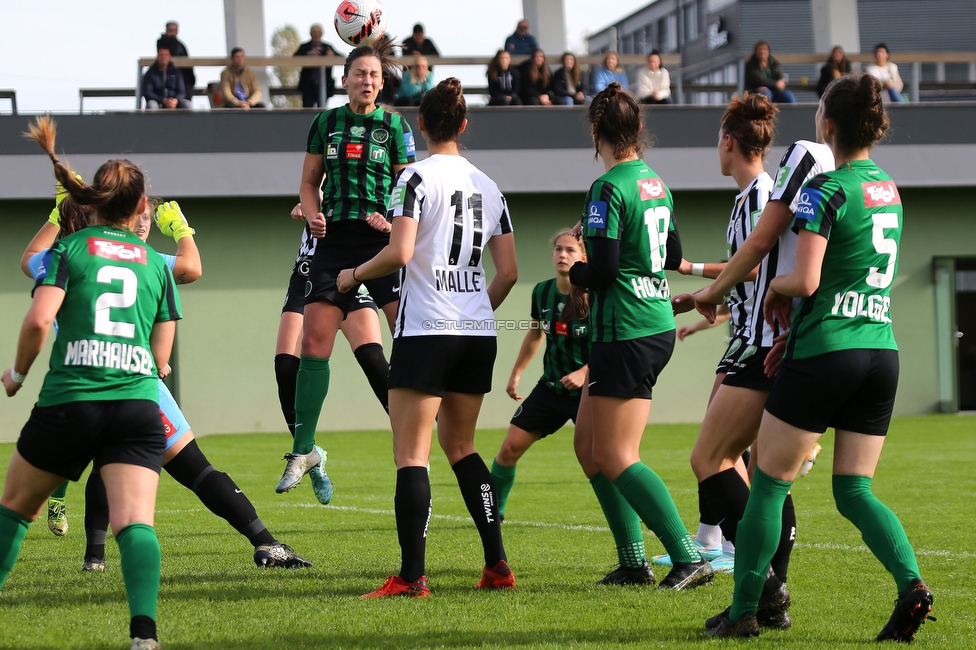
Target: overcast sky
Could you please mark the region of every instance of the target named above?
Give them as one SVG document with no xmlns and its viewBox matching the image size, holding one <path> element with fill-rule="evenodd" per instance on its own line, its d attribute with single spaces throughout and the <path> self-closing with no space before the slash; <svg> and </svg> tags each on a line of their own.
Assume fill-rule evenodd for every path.
<svg viewBox="0 0 976 650">
<path fill-rule="evenodd" d="M 40 3 L 0 0 L 0 88 L 17 90 L 18 108 L 24 112 L 77 112 L 79 87 L 134 87 L 137 58 L 155 56 L 155 43 L 168 19 L 180 22 L 180 36 L 193 56 L 226 56 L 223 0 L 168 0 L 162 3 L 137 0 L 50 0 Z M 522 15 L 521 0 L 382 0 L 389 18 L 388 31 L 403 39 L 409 35 L 414 22 L 424 22 L 427 33 L 444 55 L 491 55 L 500 47 Z M 566 0 L 567 40 L 570 50 L 583 51 L 585 36 L 648 4 L 648 0 Z M 338 0 L 264 0 L 266 43 L 276 28 L 291 23 L 304 38 L 311 23 L 319 22 L 330 26 Z M 133 100 L 86 100 L 86 107 L 130 108 Z M 466 83 L 484 83 L 482 70 L 453 71 Z M 198 86 L 219 78 L 219 68 L 198 70 Z M 339 41 L 333 30 L 327 27 L 325 40 Z M 9 113 L 9 102 L 0 99 L 0 113 Z"/>
</svg>

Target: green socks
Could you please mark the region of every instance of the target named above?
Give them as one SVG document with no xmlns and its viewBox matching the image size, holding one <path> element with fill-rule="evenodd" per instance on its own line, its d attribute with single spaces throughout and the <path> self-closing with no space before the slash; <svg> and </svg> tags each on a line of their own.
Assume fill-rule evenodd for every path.
<svg viewBox="0 0 976 650">
<path fill-rule="evenodd" d="M 0 587 L 1 589 L 15 563 L 30 524 L 27 519 L 15 512 L 0 505 Z"/>
<path fill-rule="evenodd" d="M 793 483 L 772 478 L 757 467 L 752 480 L 751 493 L 742 519 L 738 524 L 736 536 L 735 589 L 729 617 L 735 623 L 746 614 L 756 612 L 767 574 L 767 568 L 776 551 L 781 537 L 783 505 Z"/>
<path fill-rule="evenodd" d="M 297 377 L 295 407 L 295 433 L 293 445 L 293 454 L 306 454 L 311 452 L 314 446 L 316 428 L 323 404 L 328 392 L 330 380 L 329 358 L 302 356 Z"/>
<path fill-rule="evenodd" d="M 131 617 L 145 616 L 155 621 L 160 581 L 160 549 L 154 528 L 144 523 L 133 523 L 124 528 L 115 535 L 120 551 L 121 566 Z"/>
<path fill-rule="evenodd" d="M 601 473 L 597 473 L 590 481 L 613 535 L 617 549 L 619 565 L 628 568 L 640 568 L 645 558 L 645 551 L 640 519 L 638 515 L 609 479 Z"/>
<path fill-rule="evenodd" d="M 504 516 L 507 500 L 514 484 L 517 466 L 510 467 L 499 464 L 496 458 L 493 462 L 491 469 L 491 473 L 495 487 L 496 494 L 498 498 L 498 512 L 500 516 Z"/>
<path fill-rule="evenodd" d="M 69 481 L 66 481 L 61 485 L 54 491 L 50 497 L 52 499 L 63 499 L 65 498 L 69 483 Z"/>
<path fill-rule="evenodd" d="M 701 557 L 681 519 L 671 496 L 662 480 L 655 472 L 639 461 L 627 468 L 613 484 L 645 524 L 660 540 L 670 555 L 673 562 L 686 563 L 701 561 Z"/>
<path fill-rule="evenodd" d="M 858 528 L 865 543 L 895 579 L 899 594 L 907 589 L 913 581 L 921 579 L 915 553 L 897 516 L 873 495 L 871 488 L 872 478 L 855 475 L 834 475 L 832 481 L 834 495 L 838 511 Z"/>
</svg>

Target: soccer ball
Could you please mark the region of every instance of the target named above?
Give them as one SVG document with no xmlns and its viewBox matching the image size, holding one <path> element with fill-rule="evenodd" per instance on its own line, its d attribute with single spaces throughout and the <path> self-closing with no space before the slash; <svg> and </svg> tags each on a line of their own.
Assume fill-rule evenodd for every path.
<svg viewBox="0 0 976 650">
<path fill-rule="evenodd" d="M 336 11 L 334 21 L 336 32 L 343 41 L 354 47 L 371 45 L 382 37 L 386 29 L 387 21 L 385 12 L 381 4 L 375 0 L 343 0 Z"/>
</svg>

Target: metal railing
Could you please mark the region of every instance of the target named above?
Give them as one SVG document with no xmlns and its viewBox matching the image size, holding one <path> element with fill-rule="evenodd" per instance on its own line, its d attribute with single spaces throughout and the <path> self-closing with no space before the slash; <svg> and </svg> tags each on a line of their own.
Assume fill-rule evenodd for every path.
<svg viewBox="0 0 976 650">
<path fill-rule="evenodd" d="M 17 107 L 16 91 L 11 89 L 0 89 L 0 99 L 5 99 L 9 100 L 11 104 L 12 114 L 17 116 L 18 112 Z"/>
</svg>

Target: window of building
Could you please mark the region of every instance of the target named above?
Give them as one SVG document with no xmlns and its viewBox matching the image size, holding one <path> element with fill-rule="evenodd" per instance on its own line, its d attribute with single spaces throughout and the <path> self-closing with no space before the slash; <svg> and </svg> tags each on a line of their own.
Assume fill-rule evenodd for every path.
<svg viewBox="0 0 976 650">
<path fill-rule="evenodd" d="M 685 41 L 690 41 L 696 38 L 699 32 L 698 19 L 698 3 L 697 2 L 687 5 L 683 8 L 684 28 L 684 35 Z"/>
</svg>

